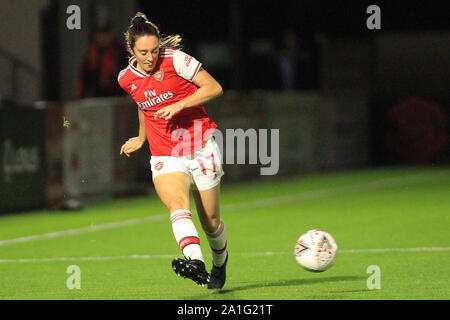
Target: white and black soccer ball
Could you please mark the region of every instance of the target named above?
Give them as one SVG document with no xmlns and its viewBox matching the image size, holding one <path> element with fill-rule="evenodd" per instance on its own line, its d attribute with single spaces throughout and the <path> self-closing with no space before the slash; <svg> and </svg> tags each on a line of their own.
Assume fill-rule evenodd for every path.
<svg viewBox="0 0 450 320">
<path fill-rule="evenodd" d="M 322 272 L 332 267 L 336 259 L 338 251 L 338 247 L 334 238 L 328 233 L 321 230 L 313 229 L 300 236 L 295 245 L 295 257 L 300 266 L 309 271 L 316 272 Z"/>
</svg>

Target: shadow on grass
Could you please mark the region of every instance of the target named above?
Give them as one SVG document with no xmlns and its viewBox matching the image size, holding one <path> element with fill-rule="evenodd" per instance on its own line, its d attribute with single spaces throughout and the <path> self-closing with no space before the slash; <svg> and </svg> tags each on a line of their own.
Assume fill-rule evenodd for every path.
<svg viewBox="0 0 450 320">
<path fill-rule="evenodd" d="M 313 278 L 305 279 L 299 279 L 283 280 L 271 282 L 260 282 L 250 283 L 245 285 L 228 288 L 220 290 L 209 291 L 210 293 L 206 295 L 185 297 L 188 299 L 203 299 L 207 298 L 214 299 L 220 299 L 225 298 L 219 296 L 230 296 L 232 297 L 235 292 L 239 291 L 243 291 L 260 288 L 274 287 L 293 286 L 299 286 L 304 285 L 325 283 L 329 282 L 346 281 L 354 281 L 363 279 L 367 278 L 360 276 L 336 276 L 334 277 Z"/>
</svg>

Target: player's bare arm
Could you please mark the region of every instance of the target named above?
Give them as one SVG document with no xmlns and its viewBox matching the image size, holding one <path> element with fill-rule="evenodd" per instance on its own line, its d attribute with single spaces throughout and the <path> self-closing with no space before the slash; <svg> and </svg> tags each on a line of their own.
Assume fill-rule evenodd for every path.
<svg viewBox="0 0 450 320">
<path fill-rule="evenodd" d="M 173 117 L 173 115 L 186 108 L 197 106 L 208 102 L 214 99 L 223 94 L 223 90 L 220 84 L 205 70 L 201 69 L 196 76 L 193 81 L 195 85 L 199 87 L 197 91 L 192 95 L 169 106 L 162 108 L 156 112 L 154 118 L 159 117 L 168 120 Z"/>
<path fill-rule="evenodd" d="M 143 145 L 147 139 L 146 134 L 145 125 L 145 121 L 144 116 L 141 110 L 138 107 L 139 125 L 139 136 L 131 138 L 124 144 L 122 146 L 120 152 L 121 156 L 123 153 L 128 157 L 130 157 L 130 153 L 131 153 L 140 149 Z"/>
</svg>

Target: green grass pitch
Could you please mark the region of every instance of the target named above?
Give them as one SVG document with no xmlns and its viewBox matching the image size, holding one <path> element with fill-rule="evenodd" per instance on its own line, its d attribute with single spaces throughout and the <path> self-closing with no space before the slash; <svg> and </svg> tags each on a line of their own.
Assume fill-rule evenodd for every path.
<svg viewBox="0 0 450 320">
<path fill-rule="evenodd" d="M 228 229 L 228 248 L 230 253 L 227 282 L 222 290 L 212 291 L 197 285 L 190 280 L 177 277 L 171 269 L 171 258 L 181 256 L 172 233 L 169 216 L 165 208 L 156 197 L 142 197 L 122 199 L 88 206 L 77 212 L 38 211 L 0 216 L 0 299 L 95 299 L 206 300 L 211 299 L 232 300 L 374 299 L 450 299 L 450 167 L 415 168 L 388 168 L 265 179 L 258 181 L 223 186 L 221 195 L 222 215 Z M 331 232 L 339 246 L 339 254 L 334 267 L 322 273 L 311 273 L 300 268 L 293 255 L 296 240 L 303 233 L 313 227 Z M 67 281 L 71 274 L 65 272 L 70 265 L 80 266 L 80 289 L 68 289 Z M 369 290 L 367 281 L 371 274 L 366 272 L 370 265 L 379 266 L 381 289 Z M 211 254 L 193 207 L 193 219 L 198 229 L 207 268 L 211 268 Z"/>
</svg>

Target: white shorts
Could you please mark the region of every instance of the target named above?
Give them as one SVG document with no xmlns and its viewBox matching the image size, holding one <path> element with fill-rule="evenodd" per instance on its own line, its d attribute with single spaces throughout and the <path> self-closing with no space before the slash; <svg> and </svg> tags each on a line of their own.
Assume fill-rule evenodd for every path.
<svg viewBox="0 0 450 320">
<path fill-rule="evenodd" d="M 203 147 L 193 154 L 181 156 L 152 156 L 150 162 L 153 180 L 159 175 L 172 172 L 183 172 L 190 176 L 192 189 L 202 191 L 208 190 L 213 188 L 220 183 L 221 178 L 224 174 L 220 149 L 212 137 L 210 137 Z"/>
</svg>

